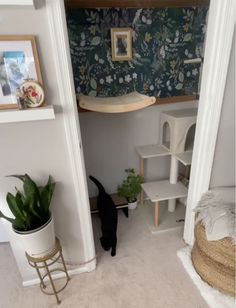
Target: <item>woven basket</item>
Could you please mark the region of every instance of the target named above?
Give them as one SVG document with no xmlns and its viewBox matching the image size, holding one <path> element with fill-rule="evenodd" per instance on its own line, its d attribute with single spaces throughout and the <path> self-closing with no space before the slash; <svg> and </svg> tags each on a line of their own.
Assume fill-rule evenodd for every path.
<svg viewBox="0 0 236 308">
<path fill-rule="evenodd" d="M 199 222 L 195 227 L 195 243 L 192 252 L 192 261 L 194 266 L 196 270 L 203 280 L 212 286 L 225 293 L 232 296 L 235 296 L 235 247 L 232 243 L 231 238 L 224 238 L 220 240 L 214 241 L 207 241 L 205 233 L 205 229 L 203 225 Z"/>
<path fill-rule="evenodd" d="M 233 270 L 235 270 L 235 247 L 232 243 L 232 239 L 228 237 L 226 237 L 216 241 L 208 241 L 206 237 L 205 230 L 205 228 L 200 222 L 195 225 L 195 229 L 194 231 L 195 235 L 195 239 L 200 249 L 201 250 L 209 257 L 214 260 L 226 266 L 226 267 L 230 267 Z"/>
</svg>

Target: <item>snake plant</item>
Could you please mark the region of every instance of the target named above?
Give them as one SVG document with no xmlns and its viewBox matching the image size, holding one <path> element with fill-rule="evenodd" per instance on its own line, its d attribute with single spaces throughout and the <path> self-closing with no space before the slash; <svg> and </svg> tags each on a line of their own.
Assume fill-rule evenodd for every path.
<svg viewBox="0 0 236 308">
<path fill-rule="evenodd" d="M 23 183 L 23 192 L 19 191 L 16 187 L 16 194 L 14 195 L 8 192 L 6 198 L 9 208 L 14 216 L 16 218 L 12 218 L 5 216 L 0 210 L 0 217 L 5 219 L 12 223 L 13 228 L 17 231 L 31 231 L 41 226 L 47 222 L 50 217 L 49 207 L 56 183 L 52 183 L 50 175 L 47 184 L 43 187 L 38 187 L 36 183 L 32 180 L 28 174 L 23 175 L 12 175 L 9 177 L 14 177 L 20 179 Z"/>
</svg>

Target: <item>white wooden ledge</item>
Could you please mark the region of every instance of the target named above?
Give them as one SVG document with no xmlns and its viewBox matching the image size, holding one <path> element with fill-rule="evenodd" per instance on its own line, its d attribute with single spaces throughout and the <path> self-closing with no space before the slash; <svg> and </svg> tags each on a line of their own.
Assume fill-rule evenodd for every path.
<svg viewBox="0 0 236 308">
<path fill-rule="evenodd" d="M 14 5 L 18 6 L 23 5 L 30 6 L 34 7 L 34 0 L 0 0 L 0 6 L 2 5 L 7 6 Z"/>
<path fill-rule="evenodd" d="M 55 119 L 55 116 L 53 106 L 45 106 L 47 107 L 29 108 L 24 110 L 12 109 L 4 110 L 0 110 L 0 123 L 24 122 L 28 121 L 45 120 Z"/>
</svg>

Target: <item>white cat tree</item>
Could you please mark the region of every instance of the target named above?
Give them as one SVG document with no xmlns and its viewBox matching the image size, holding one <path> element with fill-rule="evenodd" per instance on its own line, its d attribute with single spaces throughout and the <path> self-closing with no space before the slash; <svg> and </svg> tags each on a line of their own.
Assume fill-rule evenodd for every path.
<svg viewBox="0 0 236 308">
<path fill-rule="evenodd" d="M 144 191 L 148 199 L 149 199 L 154 203 L 155 207 L 154 223 L 155 227 L 158 227 L 158 217 L 159 201 L 168 200 L 168 212 L 175 212 L 176 200 L 178 198 L 186 197 L 188 192 L 186 187 L 183 183 L 178 181 L 178 177 L 179 161 L 186 166 L 190 166 L 192 157 L 192 150 L 186 149 L 186 143 L 188 134 L 190 130 L 196 123 L 197 109 L 184 109 L 182 110 L 176 110 L 163 112 L 161 115 L 160 130 L 160 144 L 135 147 L 140 159 L 140 175 L 144 177 L 144 159 L 161 156 L 171 156 L 169 180 L 149 182 L 142 184 L 141 200 L 140 200 L 143 205 L 144 197 Z"/>
</svg>

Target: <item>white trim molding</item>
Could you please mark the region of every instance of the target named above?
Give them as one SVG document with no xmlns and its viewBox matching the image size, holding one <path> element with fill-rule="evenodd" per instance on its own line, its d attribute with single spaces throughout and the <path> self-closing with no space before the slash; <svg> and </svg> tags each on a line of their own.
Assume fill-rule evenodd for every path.
<svg viewBox="0 0 236 308">
<path fill-rule="evenodd" d="M 220 118 L 228 67 L 232 43 L 235 24 L 236 8 L 236 0 L 230 0 L 224 1 L 220 0 L 211 0 L 210 5 L 206 39 L 205 52 L 202 77 L 198 113 L 191 171 L 189 192 L 187 202 L 187 208 L 185 220 L 184 239 L 188 245 L 193 245 L 194 239 L 194 214 L 193 210 L 203 193 L 209 189 L 212 168 Z"/>
<path fill-rule="evenodd" d="M 71 164 L 71 169 L 73 174 L 74 190 L 76 194 L 77 206 L 77 214 L 80 222 L 85 262 L 94 258 L 95 252 L 89 202 L 85 168 L 81 137 L 75 93 L 72 69 L 68 37 L 65 13 L 64 2 L 63 0 L 46 0 L 46 8 L 48 15 L 48 20 L 53 51 L 54 56 L 59 93 L 62 104 L 65 130 L 68 150 Z M 92 271 L 96 266 L 96 259 L 85 266 L 86 271 Z"/>
</svg>

